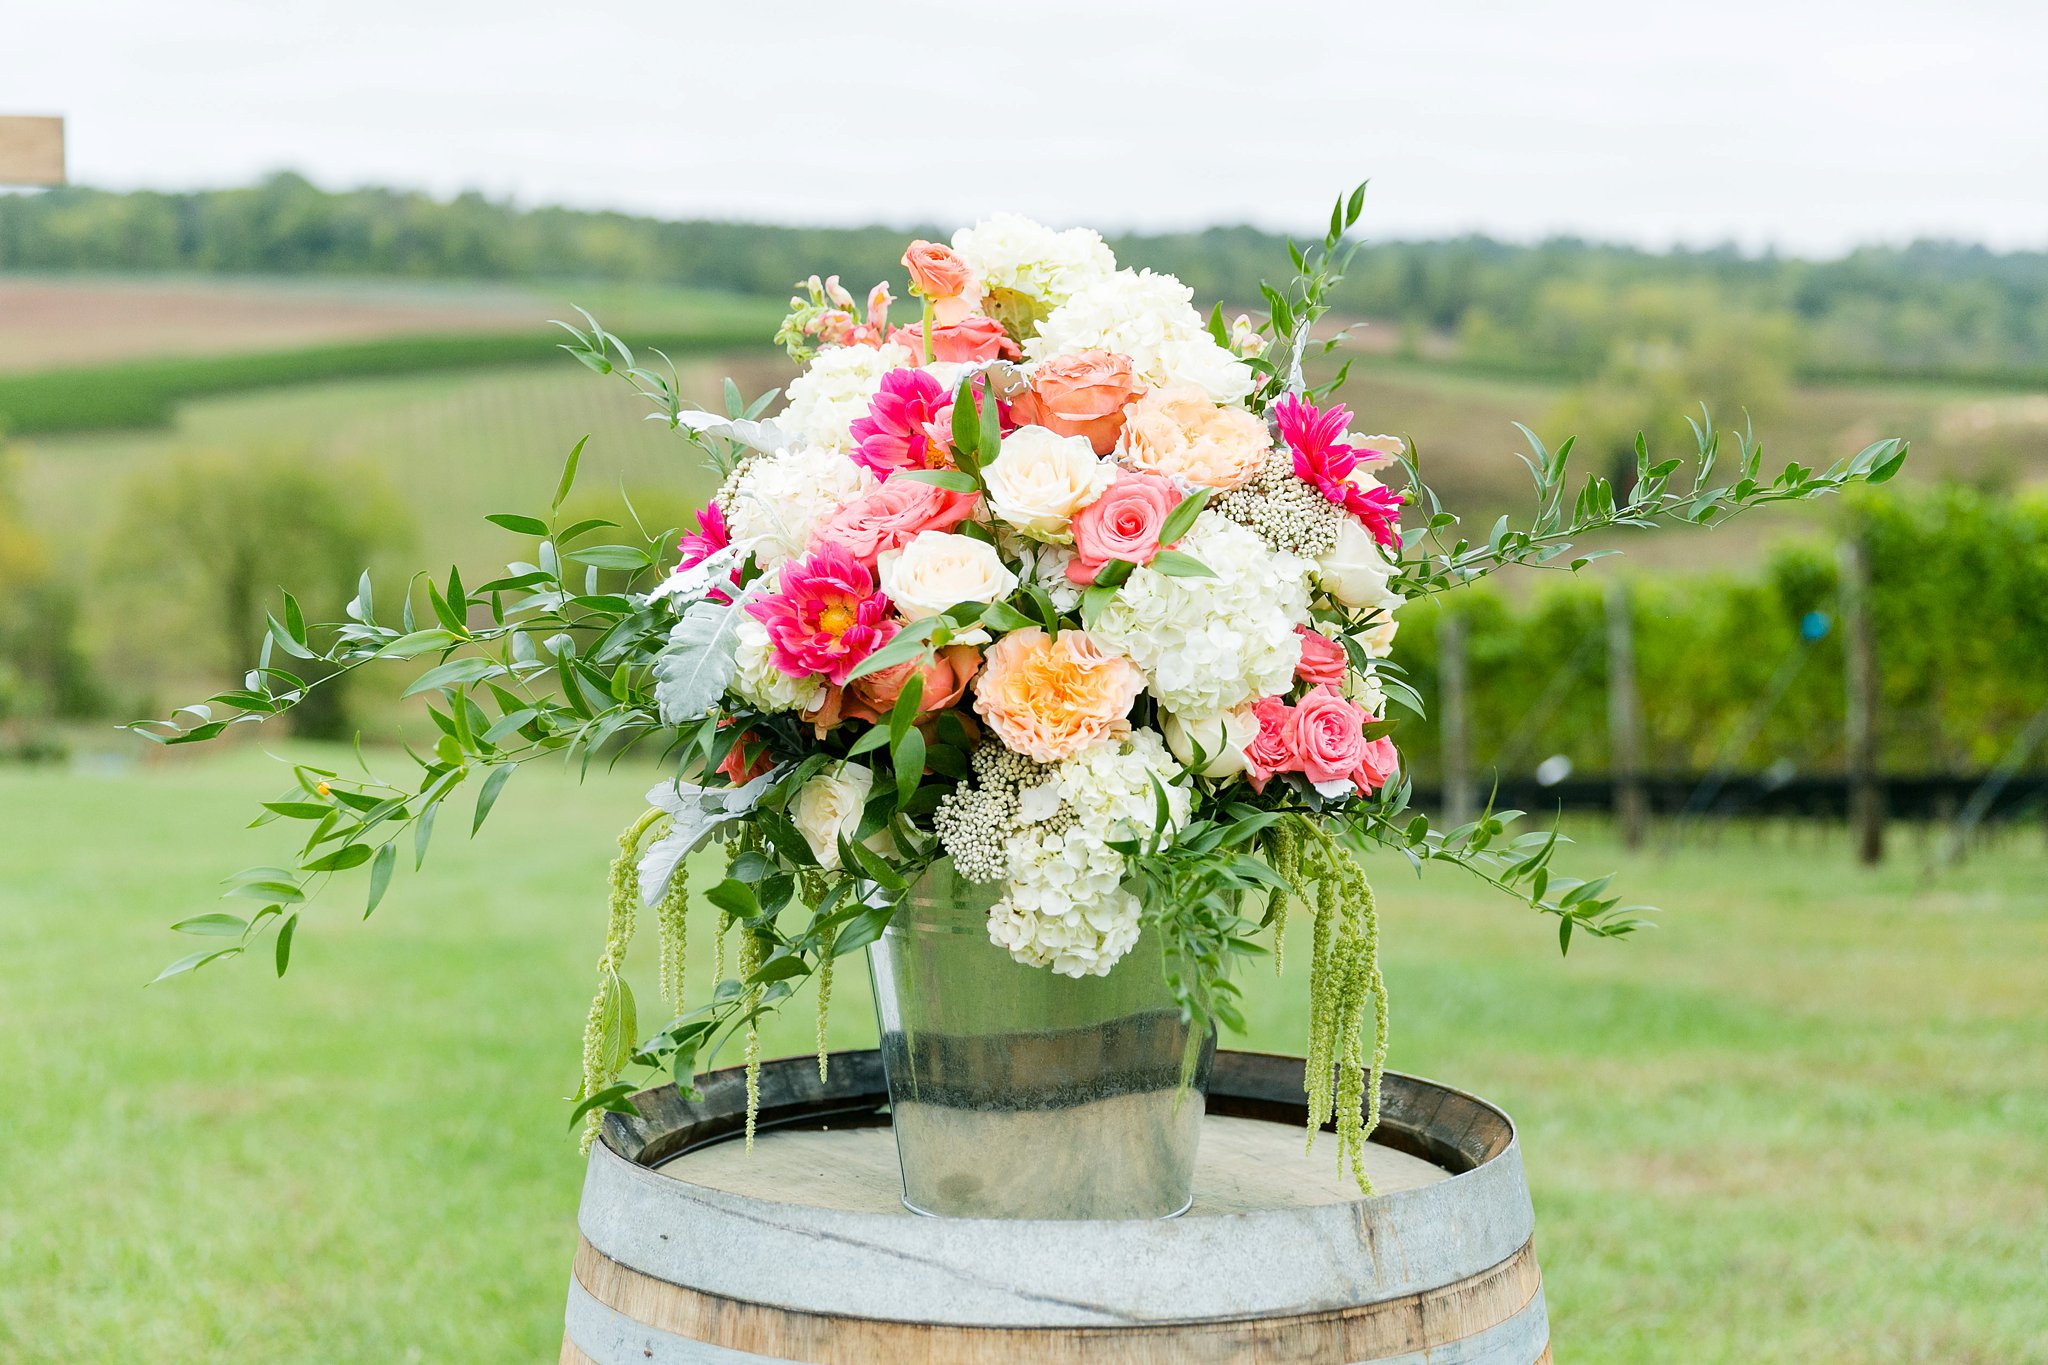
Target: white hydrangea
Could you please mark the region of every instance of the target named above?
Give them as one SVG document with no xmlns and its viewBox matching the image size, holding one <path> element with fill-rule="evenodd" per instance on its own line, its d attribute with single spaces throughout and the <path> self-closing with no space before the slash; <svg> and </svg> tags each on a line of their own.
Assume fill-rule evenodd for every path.
<svg viewBox="0 0 2048 1365">
<path fill-rule="evenodd" d="M 1301 657 L 1296 626 L 1309 623 L 1309 560 L 1271 550 L 1256 533 L 1211 511 L 1204 511 L 1177 547 L 1213 570 L 1214 578 L 1169 576 L 1148 568 L 1136 569 L 1103 612 L 1091 634 L 1104 648 L 1128 655 L 1147 676 L 1149 691 L 1169 712 L 1184 715 L 1211 715 L 1286 689 Z"/>
<path fill-rule="evenodd" d="M 1218 403 L 1235 403 L 1249 395 L 1257 382 L 1252 370 L 1210 337 L 1193 303 L 1193 291 L 1174 276 L 1146 271 L 1123 270 L 1085 287 L 1046 317 L 1037 334 L 1024 343 L 1027 359 L 1043 360 L 1100 347 L 1130 357 L 1136 377 L 1154 388 L 1180 383 L 1197 385 Z"/>
<path fill-rule="evenodd" d="M 994 293 L 998 317 L 1011 301 L 1022 302 L 1025 311 L 1040 316 L 1064 304 L 1080 289 L 1110 276 L 1116 270 L 1114 255 L 1097 232 L 1082 227 L 1059 232 L 1017 215 L 1002 212 L 954 233 L 951 245 L 985 289 Z"/>
<path fill-rule="evenodd" d="M 824 700 L 824 685 L 818 677 L 793 678 L 774 665 L 769 634 L 762 623 L 748 615 L 735 626 L 736 670 L 730 685 L 733 692 L 750 706 L 765 713 L 814 712 Z"/>
<path fill-rule="evenodd" d="M 747 462 L 722 505 L 734 543 L 750 548 L 760 568 L 771 571 L 803 553 L 813 535 L 834 513 L 875 487 L 879 480 L 840 451 L 822 446 L 800 446 Z"/>
<path fill-rule="evenodd" d="M 1133 947 L 1139 935 L 1142 904 L 1122 886 L 1126 861 L 1110 843 L 1154 832 L 1158 821 L 1157 789 L 1166 791 L 1169 834 L 1185 825 L 1191 812 L 1188 791 L 1168 781 L 1177 768 L 1159 734 L 1141 728 L 1120 739 L 1105 740 L 1060 763 L 1046 783 L 1023 794 L 1027 825 L 1010 842 L 1006 892 L 990 913 L 989 936 L 1018 961 L 1075 977 L 1105 974 Z"/>
<path fill-rule="evenodd" d="M 788 403 L 777 422 L 801 441 L 844 451 L 856 445 L 850 433 L 851 423 L 868 415 L 870 403 L 888 372 L 914 364 L 910 352 L 900 345 L 888 344 L 878 347 L 855 345 L 829 347 L 820 351 L 803 374 L 790 382 L 787 389 Z"/>
</svg>

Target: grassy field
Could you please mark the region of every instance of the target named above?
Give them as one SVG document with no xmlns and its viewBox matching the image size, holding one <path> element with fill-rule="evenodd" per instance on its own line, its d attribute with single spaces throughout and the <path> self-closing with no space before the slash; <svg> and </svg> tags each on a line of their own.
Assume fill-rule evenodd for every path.
<svg viewBox="0 0 2048 1365">
<path fill-rule="evenodd" d="M 426 875 L 403 879 L 368 926 L 351 892 L 309 915 L 286 983 L 253 960 L 143 990 L 141 983 L 188 945 L 161 926 L 205 908 L 215 877 L 275 854 L 274 831 L 238 832 L 253 799 L 281 780 L 264 754 L 249 751 L 138 768 L 0 772 L 0 1071 L 10 1081 L 0 1131 L 0 1361 L 540 1361 L 554 1358 L 581 1171 L 557 1097 L 572 1086 L 609 834 L 638 808 L 639 774 L 578 786 L 551 771 L 515 783 L 476 843 L 447 830 Z M 1908 855 L 1875 874 L 1852 869 L 1839 839 L 1802 834 L 1794 845 L 1732 833 L 1717 848 L 1621 859 L 1631 892 L 1666 907 L 1661 929 L 1630 945 L 1581 944 L 1561 963 L 1545 923 L 1446 877 L 1418 886 L 1401 865 L 1379 868 L 1395 1026 L 1394 1063 L 1498 1099 L 1522 1124 L 1560 1359 L 1584 1362 L 2048 1362 L 2048 1022 L 2041 964 L 2048 959 L 2048 856 L 2035 835 L 1925 885 Z M 1253 1047 L 1297 1049 L 1302 1028 L 1298 963 L 1284 980 L 1253 982 Z M 835 1000 L 834 1042 L 858 1046 L 873 1036 L 862 982 L 849 971 Z M 769 1054 L 807 1051 L 812 1019 L 800 1008 L 768 1039 Z M 1595 839 L 1576 859 L 1604 870 L 1618 855 Z"/>
</svg>

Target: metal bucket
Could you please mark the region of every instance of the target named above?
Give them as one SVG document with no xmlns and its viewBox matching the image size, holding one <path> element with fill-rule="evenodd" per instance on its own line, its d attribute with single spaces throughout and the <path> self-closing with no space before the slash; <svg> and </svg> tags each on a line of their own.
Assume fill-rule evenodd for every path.
<svg viewBox="0 0 2048 1365">
<path fill-rule="evenodd" d="M 882 937 L 867 949 L 907 1208 L 938 1216 L 1025 1219 L 1170 1218 L 1188 1209 L 1214 1044 L 1213 1032 L 1196 1041 L 1165 984 L 1160 940 L 1149 930 L 1107 976 L 1075 979 L 1016 962 L 987 936 L 987 916 L 1002 888 L 965 882 L 942 860 L 911 890 Z M 1192 1049 L 1192 1079 L 1182 1085 Z"/>
</svg>

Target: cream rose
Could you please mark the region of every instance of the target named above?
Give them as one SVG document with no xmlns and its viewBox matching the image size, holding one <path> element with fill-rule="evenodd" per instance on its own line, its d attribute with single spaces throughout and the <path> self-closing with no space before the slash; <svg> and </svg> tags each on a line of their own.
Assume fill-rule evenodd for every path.
<svg viewBox="0 0 2048 1365">
<path fill-rule="evenodd" d="M 1061 436 L 1043 427 L 1024 425 L 1002 440 L 999 454 L 983 471 L 991 514 L 1029 536 L 1058 543 L 1072 543 L 1069 527 L 1073 515 L 1099 497 L 1114 479 L 1114 466 L 1096 456 L 1087 437 Z"/>
<path fill-rule="evenodd" d="M 1234 489 L 1248 482 L 1258 471 L 1273 443 L 1264 422 L 1243 408 L 1216 405 L 1200 387 L 1177 384 L 1145 395 L 1125 408 L 1120 453 L 1131 467 L 1166 475 L 1178 475 L 1191 483 L 1221 489 Z"/>
<path fill-rule="evenodd" d="M 1258 736 L 1260 725 L 1250 705 L 1212 715 L 1187 717 L 1161 713 L 1161 728 L 1169 750 L 1184 765 L 1194 762 L 1196 744 L 1200 745 L 1205 761 L 1198 775 L 1213 779 L 1227 778 L 1247 770 L 1244 749 Z"/>
<path fill-rule="evenodd" d="M 1389 586 L 1398 566 L 1390 562 L 1369 531 L 1355 517 L 1347 516 L 1341 520 L 1335 544 L 1317 562 L 1317 577 L 1324 590 L 1340 605 L 1354 610 L 1376 607 L 1389 614 L 1402 600 Z"/>
<path fill-rule="evenodd" d="M 790 805 L 789 816 L 823 868 L 836 871 L 840 866 L 839 838 L 852 839 L 858 830 L 864 806 L 875 779 L 871 770 L 854 762 L 815 775 L 799 791 Z"/>
<path fill-rule="evenodd" d="M 963 602 L 990 603 L 1006 597 L 1018 588 L 1019 578 L 1004 564 L 994 545 L 967 535 L 925 530 L 915 535 L 901 550 L 884 552 L 878 560 L 880 588 L 904 618 L 912 620 L 933 616 Z"/>
</svg>

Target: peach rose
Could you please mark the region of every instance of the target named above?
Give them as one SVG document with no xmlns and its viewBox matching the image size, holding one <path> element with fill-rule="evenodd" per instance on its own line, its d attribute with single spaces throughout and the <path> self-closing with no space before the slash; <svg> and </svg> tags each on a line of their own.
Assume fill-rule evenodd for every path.
<svg viewBox="0 0 2048 1365">
<path fill-rule="evenodd" d="M 919 719 L 957 704 L 983 664 L 979 651 L 970 645 L 953 645 L 940 650 L 928 662 L 912 659 L 855 679 L 844 687 L 829 687 L 823 706 L 813 720 L 819 734 L 849 719 L 878 724 L 891 713 L 913 673 L 922 675 L 923 686 L 918 705 Z"/>
<path fill-rule="evenodd" d="M 1301 772 L 1315 785 L 1351 780 L 1366 758 L 1363 730 L 1370 718 L 1364 708 L 1344 698 L 1335 688 L 1326 684 L 1313 687 L 1294 708 L 1287 721 L 1286 738 Z"/>
<path fill-rule="evenodd" d="M 973 514 L 980 497 L 975 493 L 950 490 L 914 479 L 889 479 L 835 513 L 817 533 L 819 539 L 842 545 L 868 568 L 875 568 L 879 555 L 901 548 L 922 531 L 948 531 Z"/>
<path fill-rule="evenodd" d="M 935 300 L 957 297 L 975 290 L 974 275 L 967 265 L 948 245 L 917 239 L 910 244 L 901 261 L 909 273 L 913 290 L 923 297 Z"/>
<path fill-rule="evenodd" d="M 1348 673 L 1348 656 L 1342 645 L 1308 626 L 1296 626 L 1297 633 L 1301 638 L 1301 658 L 1296 669 L 1296 677 L 1312 685 L 1342 685 Z"/>
<path fill-rule="evenodd" d="M 1005 746 L 1042 763 L 1058 762 L 1100 740 L 1128 732 L 1128 713 L 1145 680 L 1135 664 L 1123 656 L 1104 653 L 1084 630 L 1062 630 L 1055 639 L 1033 626 L 1005 634 L 988 652 L 986 666 L 976 684 L 975 709 Z"/>
<path fill-rule="evenodd" d="M 1135 381 L 1130 357 L 1098 349 L 1052 359 L 1038 366 L 1030 378 L 1030 387 L 1013 402 L 1013 418 L 1017 425 L 1041 425 L 1060 434 L 1085 436 L 1099 456 L 1114 450 L 1125 422 L 1125 407 L 1145 393 L 1144 386 Z"/>
<path fill-rule="evenodd" d="M 1263 421 L 1244 409 L 1216 405 L 1201 388 L 1190 385 L 1173 385 L 1150 392 L 1126 408 L 1120 443 L 1122 458 L 1133 467 L 1167 475 L 1179 475 L 1194 484 L 1230 490 L 1244 484 L 1256 474 L 1273 442 Z"/>
<path fill-rule="evenodd" d="M 1076 554 L 1067 567 L 1068 580 L 1080 584 L 1093 584 L 1110 561 L 1123 560 L 1140 565 L 1150 564 L 1162 548 L 1159 538 L 1164 520 L 1184 498 L 1171 481 L 1157 474 L 1121 471 L 1107 490 L 1074 516 L 1071 524 Z"/>
</svg>

